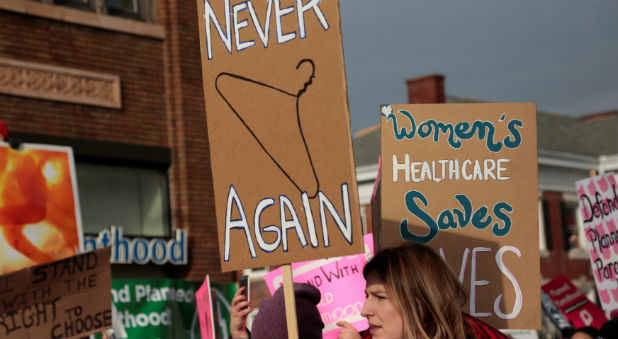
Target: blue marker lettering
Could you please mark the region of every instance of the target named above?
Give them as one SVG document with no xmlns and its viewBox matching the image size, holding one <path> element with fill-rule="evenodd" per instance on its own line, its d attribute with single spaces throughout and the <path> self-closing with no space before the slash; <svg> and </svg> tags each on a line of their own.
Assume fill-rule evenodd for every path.
<svg viewBox="0 0 618 339">
<path fill-rule="evenodd" d="M 428 204 L 427 200 L 421 192 L 415 191 L 410 191 L 405 194 L 405 203 L 408 210 L 409 211 L 418 218 L 426 223 L 429 228 L 429 233 L 423 236 L 421 236 L 411 233 L 408 227 L 407 219 L 403 219 L 400 224 L 400 232 L 402 239 L 407 240 L 415 241 L 423 243 L 427 243 L 433 239 L 438 234 L 438 227 L 432 217 L 419 208 L 414 199 L 420 199 L 426 208 Z"/>
</svg>

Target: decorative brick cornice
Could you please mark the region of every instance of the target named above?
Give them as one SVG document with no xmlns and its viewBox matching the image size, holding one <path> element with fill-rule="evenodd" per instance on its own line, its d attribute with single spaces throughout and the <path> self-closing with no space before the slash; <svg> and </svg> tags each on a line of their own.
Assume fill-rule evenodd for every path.
<svg viewBox="0 0 618 339">
<path fill-rule="evenodd" d="M 19 96 L 57 101 L 83 104 L 120 109 L 122 105 L 119 76 L 90 72 L 69 68 L 26 62 L 4 58 L 0 58 L 0 93 Z"/>
</svg>

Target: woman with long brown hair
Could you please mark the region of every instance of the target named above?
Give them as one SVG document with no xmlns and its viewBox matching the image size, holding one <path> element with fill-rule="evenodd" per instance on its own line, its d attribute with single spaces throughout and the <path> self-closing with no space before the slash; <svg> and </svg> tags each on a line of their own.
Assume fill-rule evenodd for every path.
<svg viewBox="0 0 618 339">
<path fill-rule="evenodd" d="M 430 247 L 415 242 L 409 242 L 398 247 L 385 249 L 376 254 L 373 259 L 368 262 L 363 271 L 366 282 L 366 300 L 361 314 L 367 318 L 370 326 L 368 330 L 362 333 L 362 337 L 376 339 L 391 338 L 508 338 L 504 334 L 483 322 L 464 313 L 461 309 L 467 298 L 462 286 L 446 262 Z M 338 338 L 357 338 L 361 337 L 348 322 L 340 322 L 341 330 Z"/>
</svg>

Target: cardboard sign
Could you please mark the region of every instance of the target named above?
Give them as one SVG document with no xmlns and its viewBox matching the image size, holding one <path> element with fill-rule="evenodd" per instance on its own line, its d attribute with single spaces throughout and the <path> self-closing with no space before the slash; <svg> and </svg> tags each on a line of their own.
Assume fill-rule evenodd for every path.
<svg viewBox="0 0 618 339">
<path fill-rule="evenodd" d="M 207 275 L 205 280 L 200 288 L 195 293 L 197 309 L 200 325 L 201 339 L 214 339 L 215 337 L 214 321 L 213 314 L 213 309 L 211 299 L 211 292 L 210 285 L 209 276 Z"/>
<path fill-rule="evenodd" d="M 362 271 L 366 263 L 373 255 L 373 243 L 372 234 L 364 235 L 365 254 L 303 262 L 292 264 L 293 270 L 293 281 L 312 284 L 321 291 L 321 302 L 317 306 L 325 326 L 323 330 L 323 339 L 330 339 L 337 338 L 340 329 L 335 323 L 342 320 L 349 322 L 359 331 L 368 329 L 367 319 L 360 315 L 365 299 L 364 291 L 365 287 L 365 280 L 362 275 Z M 264 278 L 272 296 L 282 282 L 282 274 L 280 268 L 267 273 Z"/>
<path fill-rule="evenodd" d="M 612 173 L 602 175 L 579 181 L 576 184 L 579 200 L 579 207 L 582 215 L 592 269 L 593 274 L 603 309 L 610 310 L 618 308 L 618 201 L 616 175 Z"/>
<path fill-rule="evenodd" d="M 463 310 L 497 328 L 540 329 L 540 271 L 538 235 L 536 106 L 532 103 L 453 104 L 385 105 L 381 107 L 381 226 L 381 248 L 394 246 L 406 241 L 415 241 L 427 244 L 440 252 L 458 276 L 469 296 L 469 301 Z"/>
<path fill-rule="evenodd" d="M 0 275 L 9 272 L 75 255 L 82 244 L 82 229 L 78 195 L 77 194 L 75 169 L 72 149 L 68 147 L 32 144 L 22 144 L 18 150 L 11 149 L 7 143 L 0 142 L 0 229 Z"/>
<path fill-rule="evenodd" d="M 592 326 L 598 329 L 608 320 L 603 311 L 596 305 L 590 302 L 586 296 L 574 285 L 571 282 L 567 277 L 560 275 L 542 286 L 542 290 L 547 294 L 568 320 L 576 329 L 581 327 Z"/>
<path fill-rule="evenodd" d="M 89 252 L 64 259 L 24 269 L 0 276 L 0 338 L 80 338 L 112 327 L 111 297 L 110 293 L 111 283 L 110 248 L 104 248 L 93 252 Z"/>
<path fill-rule="evenodd" d="M 295 1 L 197 0 L 204 89 L 219 245 L 222 271 L 274 265 L 362 252 L 362 233 L 352 149 L 338 1 Z"/>
</svg>

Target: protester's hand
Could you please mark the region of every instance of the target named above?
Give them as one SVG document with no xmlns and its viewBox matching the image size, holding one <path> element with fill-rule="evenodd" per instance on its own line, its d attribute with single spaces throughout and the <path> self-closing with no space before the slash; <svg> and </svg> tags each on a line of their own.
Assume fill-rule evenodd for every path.
<svg viewBox="0 0 618 339">
<path fill-rule="evenodd" d="M 338 335 L 337 339 L 360 339 L 361 337 L 360 335 L 354 327 L 349 323 L 345 321 L 340 321 L 335 324 L 341 328 Z"/>
<path fill-rule="evenodd" d="M 248 333 L 246 329 L 246 322 L 248 314 L 252 311 L 251 302 L 246 300 L 246 297 L 242 293 L 246 287 L 242 287 L 237 290 L 232 300 L 232 305 L 230 313 L 230 330 L 231 338 L 234 339 L 249 338 Z"/>
</svg>

